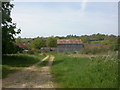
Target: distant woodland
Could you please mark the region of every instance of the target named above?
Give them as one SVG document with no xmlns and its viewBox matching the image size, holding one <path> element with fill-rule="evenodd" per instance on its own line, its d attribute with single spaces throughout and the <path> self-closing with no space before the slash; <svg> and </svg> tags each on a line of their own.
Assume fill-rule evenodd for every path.
<svg viewBox="0 0 120 90">
<path fill-rule="evenodd" d="M 33 46 L 34 48 L 34 44 L 36 43 L 39 43 L 39 48 L 48 46 L 49 47 L 56 47 L 57 45 L 56 46 L 56 41 L 60 39 L 67 39 L 76 40 L 74 39 L 78 40 L 81 39 L 84 44 L 97 44 L 106 45 L 110 45 L 114 46 L 118 45 L 118 36 L 112 35 L 108 35 L 97 33 L 99 34 L 85 35 L 80 36 L 74 35 L 68 35 L 63 37 L 57 36 L 53 37 L 55 36 L 47 37 L 43 37 L 29 38 L 22 38 L 20 37 L 16 38 L 16 43 L 21 43 L 30 44 L 32 48 Z"/>
<path fill-rule="evenodd" d="M 111 48 L 114 50 L 118 50 L 118 44 L 120 40 L 118 40 L 118 36 L 112 35 L 108 35 L 97 33 L 99 34 L 85 35 L 79 36 L 75 35 L 59 36 L 43 37 L 37 36 L 39 37 L 31 38 L 21 38 L 20 36 L 17 38 L 15 38 L 15 35 L 20 34 L 21 30 L 16 28 L 16 23 L 13 23 L 12 20 L 11 15 L 11 11 L 14 6 L 14 5 L 9 2 L 4 2 L 1 4 L 2 8 L 2 17 L 3 15 L 2 20 L 2 53 L 5 54 L 16 53 L 22 49 L 18 47 L 19 46 L 15 44 L 18 43 L 22 43 L 27 45 L 27 48 L 25 49 L 41 49 L 41 47 L 57 47 L 57 40 L 62 39 L 73 39 L 71 40 L 77 39 L 79 40 L 80 38 L 83 42 L 83 44 L 94 44 L 107 45 L 111 45 Z"/>
</svg>

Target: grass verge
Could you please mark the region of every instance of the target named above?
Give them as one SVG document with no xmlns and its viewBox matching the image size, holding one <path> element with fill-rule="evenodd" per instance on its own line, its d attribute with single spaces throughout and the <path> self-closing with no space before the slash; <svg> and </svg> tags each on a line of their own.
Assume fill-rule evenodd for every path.
<svg viewBox="0 0 120 90">
<path fill-rule="evenodd" d="M 47 66 L 47 65 L 49 61 L 50 56 L 48 59 L 44 61 L 40 64 L 36 65 L 39 67 Z"/>
<path fill-rule="evenodd" d="M 25 67 L 31 66 L 31 65 L 36 63 L 41 59 L 45 57 L 45 55 L 40 55 L 42 56 L 35 54 L 37 55 L 33 55 L 21 54 L 11 54 L 7 55 L 4 55 L 2 58 L 2 78 L 4 78 L 8 76 L 8 74 L 13 73 L 22 69 Z"/>
<path fill-rule="evenodd" d="M 55 55 L 55 59 L 53 64 L 52 67 L 52 71 L 51 71 L 53 76 L 56 87 L 61 88 L 117 88 L 118 84 L 117 76 L 118 74 L 118 64 L 117 60 L 113 59 L 112 61 L 110 58 L 102 57 L 96 57 L 91 59 L 84 57 L 80 58 L 70 57 L 65 55 L 59 54 L 53 54 Z"/>
</svg>

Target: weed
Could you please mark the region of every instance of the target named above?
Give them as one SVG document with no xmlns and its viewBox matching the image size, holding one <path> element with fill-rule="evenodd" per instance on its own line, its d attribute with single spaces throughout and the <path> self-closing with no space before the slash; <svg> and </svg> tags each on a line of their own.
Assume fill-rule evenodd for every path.
<svg viewBox="0 0 120 90">
<path fill-rule="evenodd" d="M 90 60 L 89 58 L 85 57 L 81 58 L 69 57 L 65 55 L 59 54 L 53 54 L 55 55 L 55 59 L 53 64 L 52 67 L 52 75 L 53 75 L 56 86 L 62 88 L 116 88 L 118 84 L 117 85 L 118 81 L 117 78 L 118 78 L 117 74 L 118 70 L 118 62 L 115 61 L 117 60 L 113 60 L 105 59 L 108 57 L 95 57 Z M 116 59 L 115 57 L 114 59 Z"/>
</svg>

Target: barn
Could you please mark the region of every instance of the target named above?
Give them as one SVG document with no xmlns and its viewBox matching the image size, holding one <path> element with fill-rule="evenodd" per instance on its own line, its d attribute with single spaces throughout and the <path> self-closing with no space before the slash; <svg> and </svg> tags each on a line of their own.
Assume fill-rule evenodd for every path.
<svg viewBox="0 0 120 90">
<path fill-rule="evenodd" d="M 16 43 L 16 45 L 23 49 L 27 49 L 27 44 L 23 43 Z"/>
<path fill-rule="evenodd" d="M 57 40 L 57 46 L 56 51 L 61 53 L 64 52 L 73 52 L 80 51 L 81 48 L 82 50 L 83 46 L 83 42 L 80 40 Z"/>
</svg>

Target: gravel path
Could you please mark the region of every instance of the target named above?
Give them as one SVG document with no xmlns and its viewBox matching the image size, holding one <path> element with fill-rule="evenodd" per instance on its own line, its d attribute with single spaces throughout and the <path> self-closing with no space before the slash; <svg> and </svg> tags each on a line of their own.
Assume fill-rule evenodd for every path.
<svg viewBox="0 0 120 90">
<path fill-rule="evenodd" d="M 24 69 L 21 71 L 19 71 L 15 73 L 10 75 L 6 78 L 2 80 L 2 87 L 5 88 L 54 88 L 52 80 L 52 77 L 50 73 L 50 66 L 52 65 L 54 58 L 54 56 L 50 55 L 51 56 L 47 56 L 43 59 L 37 63 L 29 67 Z M 46 60 L 49 59 L 48 64 L 46 66 L 42 67 L 36 67 L 37 65 L 42 63 L 42 62 Z"/>
</svg>

